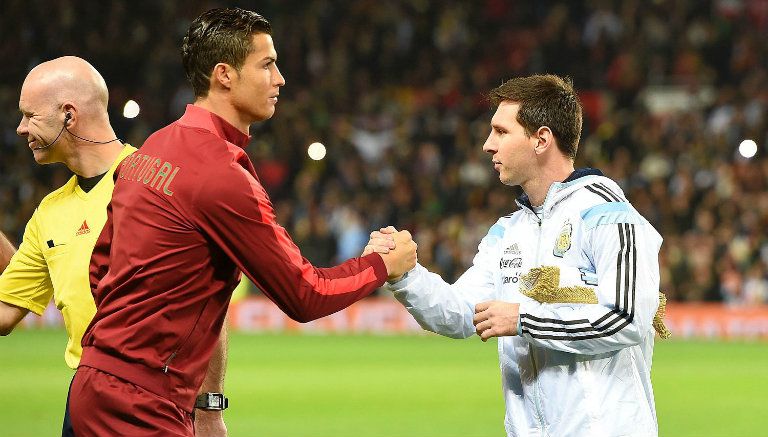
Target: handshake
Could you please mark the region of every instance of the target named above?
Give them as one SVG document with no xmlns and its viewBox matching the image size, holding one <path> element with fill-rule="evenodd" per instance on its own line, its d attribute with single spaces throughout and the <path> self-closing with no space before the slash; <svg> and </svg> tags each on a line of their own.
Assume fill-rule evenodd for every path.
<svg viewBox="0 0 768 437">
<path fill-rule="evenodd" d="M 386 266 L 388 275 L 388 281 L 395 282 L 401 278 L 406 273 L 415 267 L 417 260 L 417 245 L 408 230 L 398 231 L 391 226 L 375 231 L 371 232 L 369 241 L 365 247 L 362 256 L 375 252 L 380 254 Z"/>
</svg>

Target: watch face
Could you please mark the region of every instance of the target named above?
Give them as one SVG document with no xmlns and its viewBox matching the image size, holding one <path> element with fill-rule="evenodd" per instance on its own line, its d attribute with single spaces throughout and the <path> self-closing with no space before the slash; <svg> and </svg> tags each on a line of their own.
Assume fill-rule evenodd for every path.
<svg viewBox="0 0 768 437">
<path fill-rule="evenodd" d="M 206 410 L 225 410 L 228 406 L 228 400 L 223 393 L 203 393 L 198 396 L 196 401 L 195 408 L 198 408 Z"/>
</svg>

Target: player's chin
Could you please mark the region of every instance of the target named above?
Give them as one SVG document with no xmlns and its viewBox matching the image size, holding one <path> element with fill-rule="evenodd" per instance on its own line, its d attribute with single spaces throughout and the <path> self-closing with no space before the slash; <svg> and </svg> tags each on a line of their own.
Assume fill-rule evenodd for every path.
<svg viewBox="0 0 768 437">
<path fill-rule="evenodd" d="M 265 121 L 271 118 L 275 113 L 275 107 L 274 105 L 270 105 L 266 107 L 261 109 L 255 116 L 256 121 Z"/>
</svg>

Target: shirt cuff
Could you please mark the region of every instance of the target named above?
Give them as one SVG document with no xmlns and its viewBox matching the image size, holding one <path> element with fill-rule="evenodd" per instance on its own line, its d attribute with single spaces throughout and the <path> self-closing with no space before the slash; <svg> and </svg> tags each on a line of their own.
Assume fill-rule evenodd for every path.
<svg viewBox="0 0 768 437">
<path fill-rule="evenodd" d="M 41 317 L 46 308 L 46 305 L 41 305 L 33 301 L 27 299 L 4 293 L 0 293 L 0 302 L 12 305 L 32 312 Z"/>
<path fill-rule="evenodd" d="M 380 281 L 378 285 L 379 287 L 387 284 L 387 271 L 386 266 L 380 254 L 374 252 L 361 258 L 367 260 L 374 269 L 375 274 L 377 279 Z"/>
<path fill-rule="evenodd" d="M 416 280 L 422 270 L 427 270 L 422 266 L 417 263 L 415 267 L 409 271 L 404 274 L 401 278 L 394 282 L 386 282 L 385 285 L 389 290 L 394 291 L 401 290 L 406 288 Z"/>
</svg>

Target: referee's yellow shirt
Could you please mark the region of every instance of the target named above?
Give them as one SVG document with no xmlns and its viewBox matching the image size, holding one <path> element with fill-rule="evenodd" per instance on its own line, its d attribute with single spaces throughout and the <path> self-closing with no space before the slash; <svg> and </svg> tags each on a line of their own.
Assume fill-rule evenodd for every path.
<svg viewBox="0 0 768 437">
<path fill-rule="evenodd" d="M 65 353 L 66 364 L 73 369 L 77 368 L 82 353 L 81 339 L 96 310 L 89 283 L 89 264 L 94 245 L 106 221 L 106 209 L 111 197 L 114 186 L 113 173 L 121 160 L 137 149 L 127 144 L 108 172 L 87 194 L 79 186 L 75 175 L 65 185 L 46 196 L 41 202 L 26 227 L 21 245 L 0 277 L 0 301 L 27 309 L 41 316 L 52 296 L 56 306 L 62 313 L 68 335 L 68 341 Z"/>
</svg>

